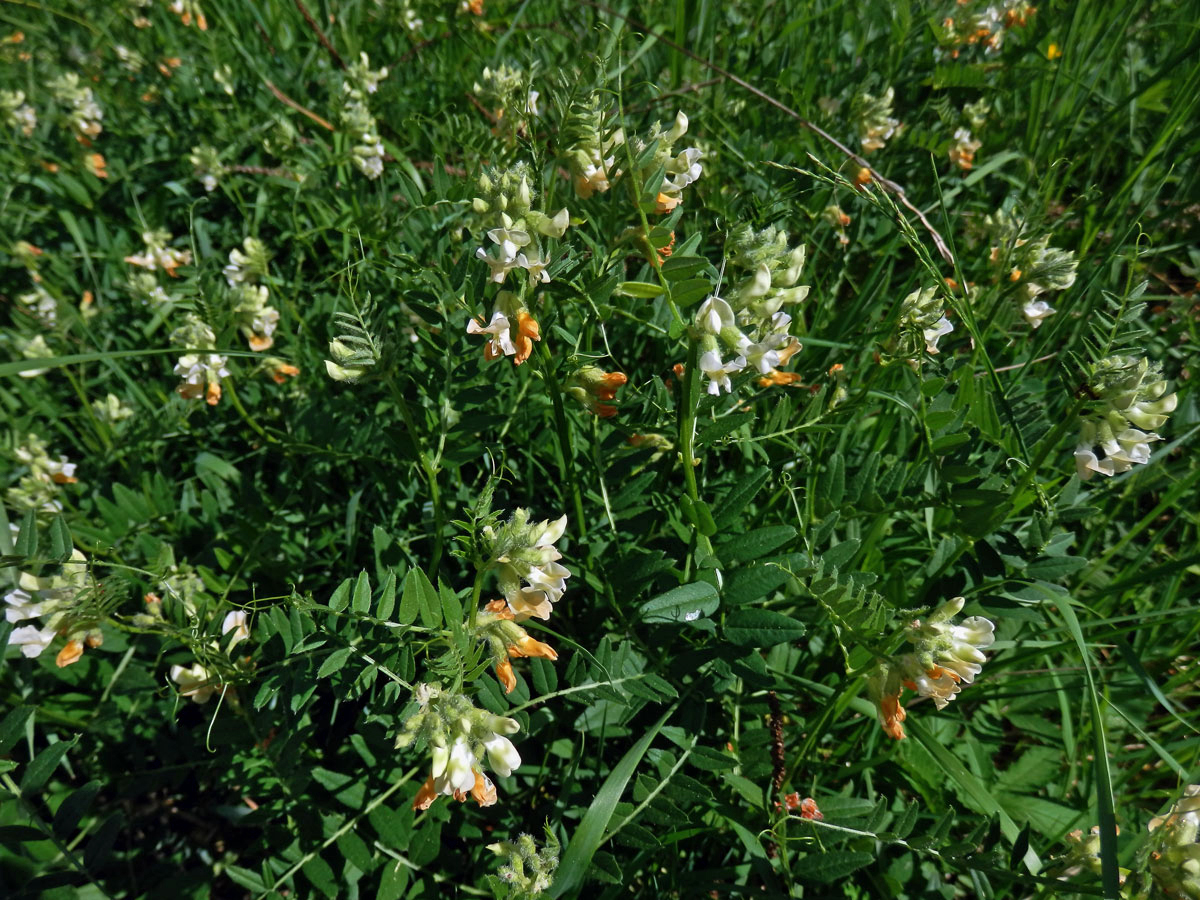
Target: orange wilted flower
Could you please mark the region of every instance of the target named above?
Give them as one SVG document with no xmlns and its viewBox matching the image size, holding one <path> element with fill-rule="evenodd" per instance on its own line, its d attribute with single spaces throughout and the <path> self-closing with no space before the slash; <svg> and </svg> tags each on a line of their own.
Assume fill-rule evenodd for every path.
<svg viewBox="0 0 1200 900">
<path fill-rule="evenodd" d="M 621 372 L 607 373 L 595 366 L 588 365 L 577 370 L 570 378 L 564 391 L 591 412 L 601 417 L 608 418 L 616 415 L 617 407 L 610 402 L 615 400 L 617 388 L 627 383 L 627 377 Z"/>
<path fill-rule="evenodd" d="M 85 165 L 89 172 L 98 178 L 107 178 L 106 161 L 105 157 L 99 153 L 92 153 L 85 156 Z"/>
<path fill-rule="evenodd" d="M 535 639 L 514 621 L 514 615 L 505 599 L 488 602 L 479 619 L 477 631 L 488 643 L 493 655 L 496 674 L 506 693 L 510 693 L 516 686 L 516 678 L 509 658 L 535 657 L 556 661 L 558 654 L 551 646 Z"/>
<path fill-rule="evenodd" d="M 298 376 L 300 372 L 299 368 L 275 357 L 266 359 L 264 364 L 273 381 L 278 384 L 284 384 L 289 378 Z"/>
</svg>

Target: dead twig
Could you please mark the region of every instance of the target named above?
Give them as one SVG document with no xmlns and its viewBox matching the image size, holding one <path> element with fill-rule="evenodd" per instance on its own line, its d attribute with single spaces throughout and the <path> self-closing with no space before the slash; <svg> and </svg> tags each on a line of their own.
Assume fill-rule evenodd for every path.
<svg viewBox="0 0 1200 900">
<path fill-rule="evenodd" d="M 707 60 L 633 19 L 596 0 L 580 0 L 583 4 L 620 18 L 633 28 L 653 36 L 660 42 L 726 78 L 793 119 L 803 127 L 834 147 L 872 175 L 872 180 L 896 197 L 899 203 L 915 215 L 932 238 L 941 256 L 951 264 L 955 262 L 945 241 L 929 221 L 923 212 L 909 201 L 902 186 L 886 178 L 868 164 L 864 158 L 778 100 L 738 76 Z"/>
<path fill-rule="evenodd" d="M 303 2 L 303 0 L 294 0 L 295 4 L 318 39 L 328 52 L 335 63 L 341 70 L 347 70 L 347 65 L 330 42 Z"/>
<path fill-rule="evenodd" d="M 328 121 L 304 107 L 286 95 L 281 91 L 269 80 L 265 80 L 266 85 L 276 97 L 280 101 L 311 119 L 313 121 L 330 131 L 336 131 L 335 127 Z"/>
</svg>

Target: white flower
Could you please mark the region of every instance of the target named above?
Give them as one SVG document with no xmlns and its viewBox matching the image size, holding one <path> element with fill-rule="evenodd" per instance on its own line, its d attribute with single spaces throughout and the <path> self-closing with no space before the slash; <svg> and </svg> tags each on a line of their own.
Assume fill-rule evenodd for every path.
<svg viewBox="0 0 1200 900">
<path fill-rule="evenodd" d="M 1057 312 L 1046 301 L 1040 300 L 1032 300 L 1022 305 L 1022 313 L 1029 324 L 1036 329 L 1042 324 L 1042 320 Z"/>
<path fill-rule="evenodd" d="M 729 303 L 714 295 L 702 303 L 696 314 L 696 323 L 699 328 L 712 335 L 719 335 L 724 328 L 731 327 L 737 328 L 735 315 Z"/>
<path fill-rule="evenodd" d="M 472 318 L 467 322 L 467 334 L 489 334 L 493 337 L 488 341 L 486 354 L 489 359 L 504 355 L 512 355 L 516 354 L 516 348 L 511 338 L 510 327 L 510 322 L 503 312 L 495 309 L 489 324 L 485 326 L 481 326 L 476 319 Z"/>
<path fill-rule="evenodd" d="M 1096 473 L 1110 477 L 1114 474 L 1114 465 L 1111 459 L 1100 460 L 1091 446 L 1084 444 L 1077 446 L 1074 452 L 1078 475 L 1081 480 L 1088 480 Z"/>
<path fill-rule="evenodd" d="M 714 349 L 701 354 L 698 363 L 701 370 L 709 379 L 707 390 L 709 394 L 718 395 L 722 388 L 728 392 L 732 392 L 732 384 L 729 375 L 739 371 L 747 366 L 745 357 L 740 356 L 728 363 L 722 362 L 719 350 Z"/>
<path fill-rule="evenodd" d="M 190 667 L 176 665 L 172 666 L 170 670 L 170 678 L 179 685 L 179 695 L 189 697 L 198 704 L 205 704 L 220 687 L 218 678 L 201 664 L 197 663 Z"/>
<path fill-rule="evenodd" d="M 39 602 L 41 598 L 36 598 L 20 588 L 15 588 L 4 597 L 6 605 L 5 615 L 8 622 L 15 622 L 42 616 L 45 610 L 45 603 Z"/>
<path fill-rule="evenodd" d="M 521 758 L 515 747 L 509 739 L 495 733 L 491 738 L 484 741 L 484 745 L 491 768 L 498 774 L 502 776 L 508 776 L 521 765 Z"/>
<path fill-rule="evenodd" d="M 539 282 L 544 283 L 548 283 L 551 279 L 547 270 L 550 261 L 548 259 L 540 258 L 529 260 L 523 252 L 517 255 L 516 266 L 526 269 L 529 274 L 531 284 Z"/>
<path fill-rule="evenodd" d="M 937 345 L 940 338 L 953 331 L 953 324 L 944 316 L 937 321 L 932 328 L 923 329 L 923 334 L 927 347 L 927 351 L 931 354 L 937 354 L 939 351 Z"/>
<path fill-rule="evenodd" d="M 470 791 L 475 786 L 475 774 L 476 760 L 467 741 L 461 737 L 457 737 L 450 751 L 446 768 L 441 778 L 435 778 L 435 787 L 442 793 L 449 794 L 456 790 L 463 793 Z M 444 782 L 439 788 L 439 782 Z"/>
<path fill-rule="evenodd" d="M 1177 397 L 1174 392 L 1157 400 L 1135 402 L 1121 412 L 1131 423 L 1141 429 L 1156 429 L 1162 426 L 1166 421 L 1170 412 L 1174 411 L 1177 405 Z"/>
<path fill-rule="evenodd" d="M 57 635 L 56 630 L 48 627 L 39 628 L 33 624 L 14 629 L 10 635 L 8 642 L 10 646 L 20 646 L 23 654 L 29 658 L 34 658 L 40 655 L 49 645 Z"/>
<path fill-rule="evenodd" d="M 250 635 L 246 622 L 246 613 L 241 610 L 232 610 L 224 618 L 221 629 L 222 635 L 233 633 L 225 652 L 231 653 L 234 647 L 242 641 L 249 639 Z"/>
</svg>

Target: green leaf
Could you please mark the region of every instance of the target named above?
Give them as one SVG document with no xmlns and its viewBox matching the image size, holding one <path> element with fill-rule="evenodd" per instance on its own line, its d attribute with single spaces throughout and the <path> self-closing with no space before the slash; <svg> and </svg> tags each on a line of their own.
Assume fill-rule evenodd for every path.
<svg viewBox="0 0 1200 900">
<path fill-rule="evenodd" d="M 664 277 L 671 281 L 680 281 L 686 279 L 710 266 L 708 260 L 702 257 L 690 257 L 672 256 L 662 263 L 661 269 Z"/>
<path fill-rule="evenodd" d="M 773 552 L 796 538 L 798 532 L 791 526 L 783 525 L 759 528 L 727 540 L 718 545 L 717 550 L 718 556 L 727 564 L 752 561 Z"/>
<path fill-rule="evenodd" d="M 25 514 L 19 534 L 14 544 L 14 554 L 20 557 L 31 558 L 36 557 L 38 546 L 37 521 L 35 509 L 28 509 Z"/>
<path fill-rule="evenodd" d="M 369 576 L 365 570 L 360 573 L 354 586 L 351 604 L 351 611 L 362 614 L 370 613 L 372 597 Z"/>
<path fill-rule="evenodd" d="M 419 589 L 414 574 L 415 570 L 409 570 L 403 584 L 399 607 L 396 618 L 399 623 L 405 625 L 410 625 L 416 620 L 420 607 Z"/>
<path fill-rule="evenodd" d="M 804 624 L 790 617 L 768 609 L 746 607 L 736 609 L 728 615 L 724 629 L 724 634 L 727 640 L 739 646 L 768 647 L 797 640 L 807 632 Z"/>
<path fill-rule="evenodd" d="M 351 586 L 351 579 L 346 579 L 338 586 L 330 597 L 327 603 L 328 607 L 334 611 L 339 612 L 345 609 L 349 602 Z"/>
<path fill-rule="evenodd" d="M 76 829 L 80 820 L 90 807 L 101 787 L 101 781 L 91 781 L 73 792 L 64 799 L 54 814 L 52 826 L 55 835 L 64 840 L 70 836 Z"/>
<path fill-rule="evenodd" d="M 32 706 L 18 706 L 9 711 L 0 724 L 0 756 L 7 755 L 25 733 L 27 720 L 34 714 L 36 707 Z"/>
<path fill-rule="evenodd" d="M 1050 581 L 1062 578 L 1087 566 L 1088 558 L 1076 556 L 1062 556 L 1060 557 L 1045 557 L 1029 564 L 1025 572 L 1029 577 L 1041 580 Z"/>
<path fill-rule="evenodd" d="M 442 623 L 442 606 L 441 599 L 430 581 L 422 570 L 415 568 L 410 570 L 406 577 L 405 594 L 410 590 L 410 581 L 415 595 L 422 624 L 428 628 L 438 628 Z M 402 598 L 402 606 L 405 604 Z"/>
<path fill-rule="evenodd" d="M 661 285 L 643 282 L 636 282 L 626 281 L 618 284 L 615 293 L 625 296 L 646 299 L 657 297 L 665 293 L 665 289 Z"/>
<path fill-rule="evenodd" d="M 377 604 L 375 614 L 376 618 L 386 620 L 390 618 L 395 607 L 396 597 L 396 578 L 394 573 L 389 572 L 381 589 L 380 598 Z"/>
<path fill-rule="evenodd" d="M 50 554 L 51 558 L 60 562 L 65 561 L 71 556 L 74 547 L 71 534 L 63 516 L 59 515 L 51 520 L 49 531 L 51 545 Z"/>
<path fill-rule="evenodd" d="M 694 621 L 703 616 L 711 615 L 719 606 L 719 594 L 713 586 L 704 582 L 696 582 L 670 590 L 644 603 L 639 609 L 643 620 L 650 623 L 678 623 Z"/>
<path fill-rule="evenodd" d="M 19 785 L 22 796 L 28 797 L 38 792 L 50 778 L 64 756 L 75 744 L 76 739 L 69 741 L 61 741 L 51 745 L 39 753 L 26 768 Z"/>
<path fill-rule="evenodd" d="M 610 773 L 591 802 L 563 855 L 550 890 L 551 897 L 559 897 L 579 887 L 596 852 L 604 842 L 607 828 L 626 785 L 657 734 L 677 707 L 673 705 L 622 758 Z"/>
<path fill-rule="evenodd" d="M 864 851 L 844 851 L 835 850 L 805 856 L 804 867 L 805 876 L 823 883 L 829 883 L 842 878 L 875 861 L 876 854 Z"/>
<path fill-rule="evenodd" d="M 729 528 L 770 477 L 772 471 L 765 467 L 756 470 L 735 484 L 716 505 L 716 523 L 719 529 Z"/>
<path fill-rule="evenodd" d="M 354 651 L 350 648 L 340 648 L 333 651 L 324 661 L 320 667 L 317 674 L 317 679 L 323 679 L 341 670 Z"/>
<path fill-rule="evenodd" d="M 0 845 L 11 848 L 17 843 L 51 840 L 49 836 L 36 828 L 22 825 L 5 825 L 0 827 Z"/>
<path fill-rule="evenodd" d="M 340 893 L 336 876 L 333 870 L 319 855 L 315 855 L 303 864 L 301 870 L 309 881 L 326 896 L 332 898 L 338 897 Z"/>
</svg>

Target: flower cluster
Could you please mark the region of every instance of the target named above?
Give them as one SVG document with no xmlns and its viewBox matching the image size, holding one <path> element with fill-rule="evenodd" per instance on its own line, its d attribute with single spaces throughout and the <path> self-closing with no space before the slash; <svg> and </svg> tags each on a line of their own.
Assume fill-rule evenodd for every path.
<svg viewBox="0 0 1200 900">
<path fill-rule="evenodd" d="M 190 698 L 196 704 L 204 704 L 216 693 L 225 694 L 229 687 L 215 668 L 196 661 L 192 666 L 173 665 L 170 670 L 170 677 L 178 686 L 178 695 Z M 237 645 L 250 637 L 246 614 L 243 610 L 231 610 L 222 620 L 221 635 L 231 635 L 224 652 L 230 655 Z M 147 606 L 161 617 L 161 601 L 155 603 L 156 597 L 150 595 Z M 211 645 L 216 652 L 220 652 L 219 644 L 214 640 Z"/>
<path fill-rule="evenodd" d="M 217 149 L 209 145 L 201 145 L 192 148 L 187 161 L 192 165 L 195 175 L 199 178 L 206 192 L 212 192 L 217 186 L 220 178 L 228 174 L 228 169 L 221 161 Z"/>
<path fill-rule="evenodd" d="M 219 403 L 222 392 L 220 379 L 230 374 L 226 367 L 226 357 L 215 353 L 193 352 L 181 356 L 173 371 L 182 377 L 183 381 L 177 388 L 179 395 L 185 399 L 195 399 L 204 397 L 209 405 L 214 406 Z M 193 314 L 189 314 L 185 323 L 172 333 L 171 341 L 193 350 L 205 351 L 215 349 L 215 335 L 208 325 Z"/>
<path fill-rule="evenodd" d="M 515 842 L 504 841 L 488 845 L 488 849 L 507 860 L 507 864 L 499 870 L 499 878 L 511 887 L 513 900 L 536 897 L 549 889 L 559 862 L 560 844 L 552 828 L 546 827 L 545 832 L 547 840 L 546 845 L 540 849 L 530 834 L 520 834 Z"/>
<path fill-rule="evenodd" d="M 609 190 L 611 181 L 616 178 L 614 149 L 625 141 L 621 129 L 610 131 L 607 127 L 608 116 L 601 106 L 599 96 L 593 93 L 585 100 L 576 102 L 569 111 L 560 130 L 560 137 L 575 192 L 581 198 L 586 199 Z"/>
<path fill-rule="evenodd" d="M 63 667 L 78 661 L 82 656 L 85 646 L 94 648 L 102 645 L 103 639 L 96 616 L 87 602 L 95 587 L 84 554 L 75 548 L 68 561 L 63 563 L 59 574 L 41 578 L 24 572 L 19 575 L 17 587 L 5 596 L 7 622 L 13 623 L 41 618 L 41 624 L 24 625 L 13 630 L 8 640 L 9 646 L 20 646 L 24 655 L 31 658 L 38 657 L 60 634 L 68 639 L 55 658 L 57 666 Z"/>
<path fill-rule="evenodd" d="M 530 284 L 546 283 L 551 280 L 547 270 L 550 260 L 541 247 L 540 238 L 561 238 L 570 224 L 569 212 L 565 207 L 550 215 L 532 207 L 537 194 L 531 184 L 531 170 L 527 163 L 521 162 L 508 169 L 485 172 L 480 176 L 477 184 L 479 195 L 473 199 L 473 210 L 479 216 L 491 244 L 477 248 L 475 255 L 489 266 L 491 282 L 503 283 L 510 271 L 518 267 L 527 271 Z"/>
<path fill-rule="evenodd" d="M 134 415 L 134 411 L 117 396 L 111 392 L 106 394 L 105 398 L 93 401 L 92 408 L 98 420 L 111 424 L 115 424 L 130 418 Z"/>
<path fill-rule="evenodd" d="M 429 744 L 432 758 L 431 773 L 417 793 L 413 805 L 413 809 L 426 810 L 439 795 L 449 795 L 462 802 L 469 794 L 482 806 L 491 806 L 498 800 L 495 785 L 483 771 L 481 761 L 485 756 L 492 771 L 501 776 L 511 775 L 521 764 L 520 755 L 507 736 L 519 732 L 520 726 L 516 720 L 491 714 L 474 706 L 465 695 L 445 690 L 436 682 L 418 685 L 414 692 L 418 710 L 407 719 L 396 739 L 396 748 L 408 747 L 421 738 Z"/>
<path fill-rule="evenodd" d="M 1168 393 L 1168 382 L 1161 377 L 1161 365 L 1142 358 L 1112 355 L 1097 364 L 1085 391 L 1092 400 L 1082 419 L 1075 454 L 1078 475 L 1084 481 L 1096 474 L 1110 476 L 1128 471 L 1132 466 L 1149 463 L 1151 455 L 1150 444 L 1162 438 L 1154 431 L 1163 425 L 1178 403 L 1175 392 Z"/>
<path fill-rule="evenodd" d="M 564 388 L 564 392 L 590 412 L 600 417 L 609 418 L 616 415 L 618 409 L 612 402 L 615 398 L 617 389 L 627 383 L 627 378 L 622 372 L 605 372 L 596 366 L 586 365 L 572 373 Z"/>
<path fill-rule="evenodd" d="M 1001 210 L 984 218 L 984 226 L 993 239 L 988 259 L 993 265 L 1007 270 L 1008 281 L 1019 285 L 1018 301 L 1021 305 L 1021 313 L 1033 328 L 1040 327 L 1042 320 L 1056 312 L 1040 295 L 1050 291 L 1063 291 L 1072 286 L 1076 278 L 1077 261 L 1074 253 L 1049 246 L 1050 235 L 1031 236 L 1025 221 L 1010 211 Z"/>
<path fill-rule="evenodd" d="M 566 515 L 554 521 L 530 522 L 528 510 L 517 508 L 508 521 L 496 527 L 488 526 L 483 529 L 483 550 L 487 568 L 496 571 L 498 586 L 516 622 L 532 617 L 548 620 L 554 604 L 563 595 L 570 572 L 558 562 L 562 554 L 553 546 L 564 534 L 567 522 Z"/>
<path fill-rule="evenodd" d="M 37 125 L 37 117 L 36 110 L 25 102 L 25 94 L 20 91 L 14 91 L 0 90 L 0 118 L 9 126 L 20 129 L 25 136 L 31 136 Z"/>
<path fill-rule="evenodd" d="M 35 434 L 27 434 L 23 444 L 15 448 L 13 454 L 17 462 L 27 467 L 27 471 L 8 492 L 9 499 L 15 506 L 49 512 L 61 511 L 62 507 L 56 497 L 62 485 L 76 483 L 76 465 L 70 462 L 66 456 L 60 455 L 55 459 L 51 457 L 44 442 Z"/>
<path fill-rule="evenodd" d="M 1152 836 L 1150 855 L 1150 872 L 1156 886 L 1169 898 L 1185 898 L 1189 900 L 1200 900 L 1200 785 L 1189 785 L 1167 815 L 1153 818 L 1147 825 Z"/>
<path fill-rule="evenodd" d="M 863 93 L 856 96 L 853 103 L 854 118 L 860 143 L 863 153 L 870 153 L 883 148 L 888 140 L 896 136 L 904 126 L 893 116 L 894 87 L 889 86 L 881 97 Z"/>
<path fill-rule="evenodd" d="M 71 107 L 68 117 L 71 127 L 75 130 L 77 138 L 81 143 L 88 144 L 102 132 L 102 126 L 100 121 L 103 117 L 103 112 L 95 101 L 91 88 L 80 85 L 80 79 L 76 73 L 70 72 L 50 81 L 47 85 L 57 101 Z"/>
<path fill-rule="evenodd" d="M 662 214 L 672 212 L 682 201 L 682 192 L 701 177 L 703 171 L 699 162 L 704 156 L 697 147 L 688 147 L 676 153 L 674 146 L 688 131 L 689 119 L 682 111 L 678 111 L 671 127 L 664 132 L 659 122 L 655 122 L 646 139 L 634 138 L 632 147 L 635 158 L 640 159 L 653 144 L 656 148 L 646 167 L 651 171 L 660 166 L 664 168 L 664 179 L 655 200 L 655 212 Z"/>
<path fill-rule="evenodd" d="M 939 710 L 943 708 L 959 693 L 961 683 L 972 684 L 987 659 L 982 651 L 994 642 L 994 624 L 988 619 L 978 616 L 969 617 L 956 626 L 948 621 L 960 612 L 965 598 L 959 597 L 946 602 L 933 612 L 925 623 L 915 620 L 906 629 L 905 638 L 915 647 L 909 652 L 889 661 L 879 660 L 868 682 L 868 691 L 877 708 L 879 721 L 885 732 L 898 741 L 906 736 L 902 724 L 907 714 L 900 704 L 900 696 L 904 688 L 917 692 L 922 697 L 931 697 Z"/>
<path fill-rule="evenodd" d="M 963 126 L 954 131 L 953 140 L 949 153 L 951 162 L 963 171 L 969 171 L 973 168 L 975 153 L 981 148 L 982 143 L 973 137 L 971 131 Z"/>
<path fill-rule="evenodd" d="M 731 287 L 724 298 L 713 295 L 700 305 L 694 321 L 700 347 L 699 368 L 709 380 L 707 388 L 710 395 L 732 390 L 730 375 L 751 365 L 763 376 L 785 375 L 776 368 L 786 364 L 802 345 L 788 333 L 792 318 L 782 307 L 802 302 L 810 287 L 797 284 L 805 262 L 805 246 L 789 248 L 786 232 L 770 226 L 758 233 L 746 227 L 736 229 L 730 238 L 727 251 L 729 264 L 750 272 L 748 276 Z M 723 358 L 722 346 L 735 357 L 727 361 Z"/>
<path fill-rule="evenodd" d="M 382 175 L 385 152 L 378 130 L 378 126 L 367 105 L 367 95 L 375 93 L 381 80 L 387 77 L 389 69 L 370 70 L 368 54 L 361 52 L 359 61 L 348 67 L 343 85 L 344 100 L 341 115 L 344 126 L 357 143 L 351 150 L 353 163 L 367 178 L 374 180 Z"/>
<path fill-rule="evenodd" d="M 128 283 L 129 290 L 142 304 L 154 306 L 164 305 L 172 302 L 172 298 L 159 283 L 155 275 L 148 272 L 137 272 L 132 275 Z"/>
<path fill-rule="evenodd" d="M 19 307 L 32 316 L 45 328 L 53 328 L 57 323 L 57 314 L 58 310 L 57 301 L 40 283 L 35 283 L 31 291 L 18 295 L 16 299 Z"/>
<path fill-rule="evenodd" d="M 885 352 L 890 358 L 907 360 L 911 365 L 920 358 L 923 343 L 924 352 L 936 355 L 939 351 L 937 344 L 942 337 L 953 331 L 953 326 L 944 314 L 944 310 L 936 288 L 929 287 L 911 292 L 902 302 L 896 330 L 885 346 Z"/>
<path fill-rule="evenodd" d="M 503 127 L 510 142 L 528 130 L 528 117 L 536 117 L 540 115 L 538 104 L 539 92 L 530 88 L 527 76 L 521 69 L 501 65 L 496 68 L 484 67 L 480 81 L 475 82 L 473 89 L 480 101 L 491 113 L 498 125 Z"/>
<path fill-rule="evenodd" d="M 198 0 L 173 0 L 169 5 L 170 10 L 180 17 L 181 22 L 185 27 L 190 26 L 194 21 L 199 31 L 206 31 L 208 26 L 206 18 L 200 7 Z"/>
<path fill-rule="evenodd" d="M 127 256 L 124 261 L 133 265 L 152 271 L 162 270 L 172 277 L 177 277 L 176 270 L 179 266 L 191 264 L 192 258 L 191 250 L 180 250 L 167 246 L 172 238 L 171 233 L 164 230 L 143 232 L 142 238 L 146 246 L 144 253 Z"/>
<path fill-rule="evenodd" d="M 260 351 L 269 349 L 274 343 L 272 336 L 279 321 L 279 312 L 267 304 L 269 293 L 268 288 L 259 282 L 268 274 L 268 254 L 262 241 L 249 236 L 243 241 L 244 252 L 236 248 L 230 251 L 229 262 L 222 271 L 233 295 L 233 308 L 239 329 L 246 339 L 251 350 Z"/>
<path fill-rule="evenodd" d="M 530 636 L 526 630 L 515 621 L 517 617 L 505 599 L 489 602 L 479 614 L 477 620 L 477 635 L 487 643 L 497 677 L 507 694 L 516 687 L 516 677 L 509 659 L 537 657 L 553 661 L 557 659 L 557 652 L 553 647 Z"/>
<path fill-rule="evenodd" d="M 845 230 L 850 224 L 852 219 L 839 205 L 833 204 L 826 207 L 822 213 L 822 219 L 835 230 L 840 244 L 845 245 L 849 243 L 850 239 Z"/>
<path fill-rule="evenodd" d="M 981 47 L 985 55 L 994 55 L 1000 51 L 1008 29 L 1024 27 L 1035 12 L 1035 7 L 1027 0 L 1003 0 L 999 3 L 990 3 L 982 9 L 970 0 L 958 0 L 953 14 L 943 19 L 939 55 L 948 54 L 950 58 L 957 59 L 964 48 Z"/>
</svg>

